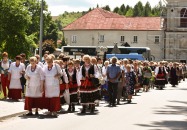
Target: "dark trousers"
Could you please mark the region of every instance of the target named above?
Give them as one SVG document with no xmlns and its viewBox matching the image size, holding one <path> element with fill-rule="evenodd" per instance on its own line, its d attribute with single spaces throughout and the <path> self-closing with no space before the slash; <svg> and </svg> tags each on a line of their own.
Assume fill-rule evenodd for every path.
<svg viewBox="0 0 187 130">
<path fill-rule="evenodd" d="M 115 104 L 116 103 L 117 93 L 118 87 L 118 83 L 114 83 L 108 82 L 108 86 L 109 100 L 110 104 Z"/>
</svg>

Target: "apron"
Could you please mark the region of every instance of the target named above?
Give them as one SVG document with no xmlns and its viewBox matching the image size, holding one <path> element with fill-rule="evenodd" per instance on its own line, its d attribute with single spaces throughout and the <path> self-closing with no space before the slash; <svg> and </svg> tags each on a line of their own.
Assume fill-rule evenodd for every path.
<svg viewBox="0 0 187 130">
<path fill-rule="evenodd" d="M 26 96 L 29 97 L 37 97 L 35 98 L 39 97 L 42 97 L 42 93 L 40 89 L 41 85 L 40 83 L 41 79 L 39 73 L 38 74 L 37 70 L 34 72 L 29 72 L 28 76 L 31 78 L 28 80 L 27 81 Z"/>
<path fill-rule="evenodd" d="M 10 84 L 9 89 L 22 89 L 22 88 L 20 80 L 21 74 L 20 73 L 20 69 L 19 68 L 15 68 L 17 69 L 12 70 Z"/>
<path fill-rule="evenodd" d="M 52 97 L 59 97 L 60 93 L 59 79 L 54 77 L 55 76 L 46 76 L 45 81 L 45 97 L 51 98 Z"/>
</svg>

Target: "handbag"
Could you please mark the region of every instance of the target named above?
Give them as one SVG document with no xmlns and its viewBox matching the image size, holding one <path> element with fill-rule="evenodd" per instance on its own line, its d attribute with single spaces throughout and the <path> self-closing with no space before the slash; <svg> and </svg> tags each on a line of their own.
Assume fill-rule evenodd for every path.
<svg viewBox="0 0 187 130">
<path fill-rule="evenodd" d="M 99 79 L 101 85 L 104 85 L 105 83 L 105 81 L 103 77 L 101 79 L 100 77 L 100 81 Z"/>
<path fill-rule="evenodd" d="M 70 104 L 70 98 L 69 89 L 65 89 L 64 93 L 63 94 L 65 100 L 68 105 Z"/>
</svg>

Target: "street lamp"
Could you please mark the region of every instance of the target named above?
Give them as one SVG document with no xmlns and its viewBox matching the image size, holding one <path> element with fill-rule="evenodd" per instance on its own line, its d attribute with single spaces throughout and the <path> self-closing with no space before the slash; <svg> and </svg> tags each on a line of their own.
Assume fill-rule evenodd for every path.
<svg viewBox="0 0 187 130">
<path fill-rule="evenodd" d="M 40 20 L 40 38 L 39 49 L 40 61 L 42 61 L 42 50 L 43 36 L 43 0 L 41 0 L 41 7 Z"/>
</svg>

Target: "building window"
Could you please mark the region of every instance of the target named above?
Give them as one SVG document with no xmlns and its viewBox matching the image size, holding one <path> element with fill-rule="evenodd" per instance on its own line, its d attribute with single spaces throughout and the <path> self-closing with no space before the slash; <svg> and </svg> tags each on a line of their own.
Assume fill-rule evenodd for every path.
<svg viewBox="0 0 187 130">
<path fill-rule="evenodd" d="M 125 41 L 125 36 L 121 36 L 121 43 L 124 43 Z"/>
<path fill-rule="evenodd" d="M 159 36 L 155 36 L 155 43 L 159 43 L 160 41 L 160 37 Z"/>
<path fill-rule="evenodd" d="M 180 26 L 183 27 L 187 27 L 187 9 L 185 8 L 183 8 L 180 13 Z"/>
<path fill-rule="evenodd" d="M 99 42 L 104 42 L 104 35 L 100 35 L 99 38 Z"/>
<path fill-rule="evenodd" d="M 72 43 L 76 43 L 77 41 L 77 36 L 73 35 L 72 38 Z"/>
<path fill-rule="evenodd" d="M 138 36 L 134 36 L 133 41 L 133 43 L 138 43 Z"/>
</svg>

